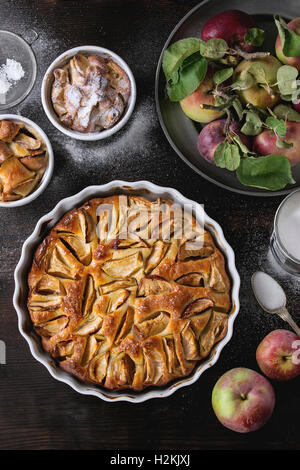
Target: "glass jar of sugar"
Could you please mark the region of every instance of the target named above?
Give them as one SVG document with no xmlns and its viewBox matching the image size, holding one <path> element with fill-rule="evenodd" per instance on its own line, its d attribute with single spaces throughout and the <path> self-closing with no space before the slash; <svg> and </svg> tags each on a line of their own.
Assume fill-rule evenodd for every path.
<svg viewBox="0 0 300 470">
<path fill-rule="evenodd" d="M 300 276 L 300 189 L 298 189 L 285 198 L 280 205 L 275 215 L 274 226 L 270 244 L 273 255 L 282 268 L 288 272 L 297 276 Z"/>
</svg>

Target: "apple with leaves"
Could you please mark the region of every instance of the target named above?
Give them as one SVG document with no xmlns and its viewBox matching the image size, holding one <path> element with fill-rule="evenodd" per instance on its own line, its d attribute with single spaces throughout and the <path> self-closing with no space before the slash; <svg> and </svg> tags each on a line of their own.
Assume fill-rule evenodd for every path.
<svg viewBox="0 0 300 470">
<path fill-rule="evenodd" d="M 260 374 L 250 369 L 239 367 L 228 371 L 218 380 L 214 387 L 212 394 L 212 405 L 215 413 L 219 421 L 226 427 L 236 432 L 243 433 L 251 432 L 259 429 L 267 422 L 272 415 L 275 403 L 275 395 L 274 390 L 269 381 Z"/>
<path fill-rule="evenodd" d="M 250 139 L 245 135 L 240 132 L 240 126 L 237 122 L 233 121 L 230 125 L 227 134 L 225 131 L 226 119 L 220 119 L 212 122 L 206 125 L 201 131 L 198 138 L 198 142 L 197 146 L 201 156 L 207 161 L 212 164 L 215 164 L 214 155 L 216 148 L 229 137 L 230 141 L 230 135 L 234 136 L 238 136 L 246 147 L 250 148 Z"/>
<path fill-rule="evenodd" d="M 268 129 L 263 130 L 260 134 L 254 137 L 253 147 L 253 151 L 260 155 L 267 155 L 271 154 L 280 155 L 286 156 L 290 162 L 292 166 L 300 162 L 300 122 L 296 122 L 286 121 L 286 133 L 284 137 L 284 142 L 278 138 L 272 130 Z M 279 147 L 281 141 L 283 145 Z"/>
<path fill-rule="evenodd" d="M 300 53 L 299 56 L 288 56 L 284 54 L 283 49 L 282 41 L 280 35 L 281 34 L 278 34 L 275 45 L 276 54 L 279 60 L 284 64 L 293 66 L 300 70 Z M 299 38 L 299 45 L 300 43 L 300 18 L 295 18 L 287 24 L 287 27 L 290 31 L 295 33 Z M 293 50 L 287 53 L 289 53 L 294 54 Z M 285 28 L 285 33 L 289 34 L 287 30 Z"/>
<path fill-rule="evenodd" d="M 213 38 L 217 38 L 224 39 L 230 47 L 234 48 L 236 46 L 247 52 L 251 52 L 254 50 L 255 46 L 246 42 L 247 36 L 246 36 L 250 29 L 256 28 L 256 24 L 252 16 L 240 10 L 226 10 L 212 17 L 205 23 L 201 32 L 201 38 L 203 41 L 207 41 Z"/>
<path fill-rule="evenodd" d="M 203 123 L 208 123 L 212 121 L 221 117 L 225 112 L 213 109 L 205 109 L 203 105 L 216 106 L 216 98 L 212 92 L 215 88 L 215 84 L 213 79 L 216 71 L 216 67 L 210 66 L 207 71 L 206 75 L 204 79 L 197 89 L 191 94 L 179 102 L 184 113 L 191 119 L 198 122 Z"/>
<path fill-rule="evenodd" d="M 285 381 L 293 379 L 300 374 L 300 338 L 295 333 L 288 330 L 278 329 L 273 331 L 262 340 L 257 349 L 256 354 L 257 363 L 264 374 L 269 378 L 280 381 Z"/>
<path fill-rule="evenodd" d="M 262 109 L 272 108 L 277 104 L 280 99 L 280 93 L 276 85 L 273 85 L 277 83 L 277 70 L 281 67 L 281 63 L 273 56 L 270 55 L 265 57 L 248 60 L 243 60 L 236 68 L 233 78 L 234 82 L 241 84 L 237 89 L 239 97 L 244 104 L 249 104 Z"/>
</svg>

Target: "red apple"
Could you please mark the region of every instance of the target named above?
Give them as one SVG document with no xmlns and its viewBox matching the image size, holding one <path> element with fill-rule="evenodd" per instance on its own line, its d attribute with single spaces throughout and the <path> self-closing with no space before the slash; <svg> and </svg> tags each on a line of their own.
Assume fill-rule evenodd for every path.
<svg viewBox="0 0 300 470">
<path fill-rule="evenodd" d="M 282 155 L 286 156 L 289 160 L 292 165 L 296 165 L 300 160 L 300 123 L 287 121 L 286 124 L 287 128 L 287 132 L 284 140 L 289 143 L 293 143 L 293 147 L 289 148 L 280 148 L 276 146 L 276 142 L 277 138 L 273 132 L 269 130 L 265 130 L 258 135 L 254 138 L 253 149 L 258 155 L 262 156 L 271 154 Z"/>
<path fill-rule="evenodd" d="M 226 121 L 224 118 L 220 120 L 214 121 L 206 125 L 201 131 L 198 138 L 198 149 L 202 157 L 210 163 L 215 164 L 214 159 L 214 153 L 217 146 L 225 140 L 226 136 L 224 132 L 224 129 Z M 232 122 L 230 125 L 229 130 L 236 133 L 240 138 L 245 145 L 249 148 L 250 146 L 250 139 L 245 135 L 240 132 L 240 125 L 236 122 Z"/>
<path fill-rule="evenodd" d="M 279 35 L 278 34 L 277 39 L 275 44 L 276 54 L 279 60 L 284 64 L 293 66 L 300 70 L 300 57 L 289 57 L 285 56 L 282 49 L 282 45 L 281 40 Z M 300 35 L 300 18 L 295 18 L 290 22 L 288 23 L 288 27 L 298 35 Z"/>
<path fill-rule="evenodd" d="M 253 46 L 246 43 L 244 37 L 247 32 L 252 28 L 257 26 L 253 18 L 245 12 L 237 10 L 228 10 L 220 13 L 209 19 L 204 25 L 201 34 L 201 39 L 204 41 L 214 38 L 224 39 L 230 47 L 238 46 L 245 51 L 250 52 L 255 49 Z"/>
<path fill-rule="evenodd" d="M 288 330 L 279 329 L 273 331 L 262 340 L 257 349 L 256 354 L 257 363 L 264 374 L 269 378 L 280 381 L 286 381 L 292 379 L 300 374 L 300 362 L 295 354 L 296 354 L 297 349 L 300 350 L 300 338 L 294 333 Z"/>
<path fill-rule="evenodd" d="M 220 422 L 226 427 L 236 432 L 245 433 L 257 430 L 263 426 L 268 421 L 272 414 L 275 403 L 275 394 L 272 386 L 267 379 L 258 373 L 250 369 L 244 368 L 235 368 L 225 373 L 217 382 L 214 387 L 212 394 L 212 405 L 215 413 Z"/>
<path fill-rule="evenodd" d="M 208 70 L 205 78 L 197 89 L 193 93 L 179 102 L 184 113 L 191 119 L 195 121 L 203 123 L 207 123 L 219 118 L 224 114 L 224 111 L 220 111 L 212 109 L 205 109 L 201 106 L 204 104 L 215 106 L 216 102 L 214 95 L 210 92 L 215 88 L 215 86 L 213 79 L 215 73 L 217 69 L 211 66 Z"/>
<path fill-rule="evenodd" d="M 293 106 L 296 111 L 300 113 L 300 103 L 293 103 Z"/>
</svg>

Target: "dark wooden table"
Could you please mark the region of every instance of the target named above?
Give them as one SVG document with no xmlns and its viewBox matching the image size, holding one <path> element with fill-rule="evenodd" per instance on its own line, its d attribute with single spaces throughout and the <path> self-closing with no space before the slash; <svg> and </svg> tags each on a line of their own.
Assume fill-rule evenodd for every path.
<svg viewBox="0 0 300 470">
<path fill-rule="evenodd" d="M 17 209 L 0 209 L 0 339 L 5 341 L 7 349 L 7 365 L 0 365 L 0 449 L 257 449 L 300 449 L 300 435 L 299 378 L 287 384 L 274 384 L 277 400 L 273 416 L 267 425 L 258 432 L 246 435 L 234 433 L 221 426 L 215 417 L 210 402 L 212 389 L 219 376 L 232 367 L 243 366 L 258 370 L 255 358 L 256 347 L 261 339 L 273 329 L 284 326 L 278 319 L 266 317 L 257 304 L 250 289 L 250 277 L 257 268 L 261 267 L 276 275 L 286 289 L 291 312 L 297 314 L 300 306 L 299 295 L 299 282 L 279 271 L 267 251 L 274 213 L 282 198 L 258 198 L 242 196 L 226 191 L 202 179 L 181 161 L 168 144 L 158 122 L 154 101 L 154 75 L 160 52 L 171 30 L 184 14 L 196 4 L 198 0 L 87 0 L 83 1 L 63 0 L 0 0 L 1 29 L 6 29 L 22 34 L 28 28 L 33 28 L 40 36 L 33 46 L 38 62 L 38 79 L 30 96 L 20 105 L 9 111 L 19 113 L 37 122 L 45 130 L 52 142 L 55 154 L 55 171 L 52 181 L 44 194 L 30 205 Z M 14 287 L 13 272 L 20 255 L 22 243 L 33 230 L 38 219 L 52 208 L 62 198 L 72 195 L 89 185 L 106 183 L 114 179 L 136 180 L 145 179 L 161 185 L 174 187 L 190 198 L 204 204 L 207 212 L 220 223 L 236 254 L 237 267 L 241 276 L 241 309 L 236 321 L 232 340 L 224 349 L 217 364 L 190 387 L 179 390 L 170 398 L 153 400 L 137 405 L 122 403 L 109 404 L 93 397 L 79 395 L 66 385 L 53 380 L 47 370 L 32 357 L 27 344 L 18 331 L 16 314 L 12 305 L 12 298 Z M 82 143 L 68 138 L 55 129 L 47 119 L 41 106 L 40 95 L 41 79 L 47 67 L 60 53 L 72 47 L 86 44 L 98 44 L 113 50 L 122 56 L 132 68 L 136 78 L 138 91 L 137 105 L 133 117 L 122 131 L 106 141 L 95 143 Z M 224 1 L 224 6 L 230 7 L 230 1 Z"/>
</svg>

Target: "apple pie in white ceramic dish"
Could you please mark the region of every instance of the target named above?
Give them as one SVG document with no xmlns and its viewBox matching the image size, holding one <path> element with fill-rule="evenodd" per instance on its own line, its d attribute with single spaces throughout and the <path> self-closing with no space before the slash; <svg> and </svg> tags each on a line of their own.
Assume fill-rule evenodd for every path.
<svg viewBox="0 0 300 470">
<path fill-rule="evenodd" d="M 31 244 L 31 264 L 28 259 L 29 277 L 28 309 L 35 332 L 41 337 L 42 348 L 55 359 L 55 375 L 67 377 L 66 381 L 82 393 L 91 393 L 106 399 L 122 399 L 130 401 L 140 401 L 157 396 L 167 396 L 181 386 L 195 381 L 205 368 L 215 362 L 222 347 L 231 338 L 233 319 L 237 315 L 239 279 L 234 264 L 234 257 L 218 225 L 205 215 L 205 228 L 196 220 L 203 211 L 200 205 L 192 203 L 196 208 L 195 216 L 181 211 L 182 204 L 188 201 L 176 191 L 157 187 L 148 182 L 132 183 L 115 182 L 105 186 L 88 188 L 78 195 L 61 202 L 51 214 L 51 230 L 38 246 Z M 17 284 L 22 269 L 22 259 L 16 271 Z M 15 296 L 15 305 L 19 314 L 18 285 Z M 37 242 L 42 240 L 35 233 L 32 238 Z M 42 227 L 49 215 L 37 224 Z M 28 251 L 25 243 L 23 262 Z M 112 208 L 110 212 L 103 209 L 108 207 Z M 27 334 L 21 325 L 21 332 Z"/>
</svg>

